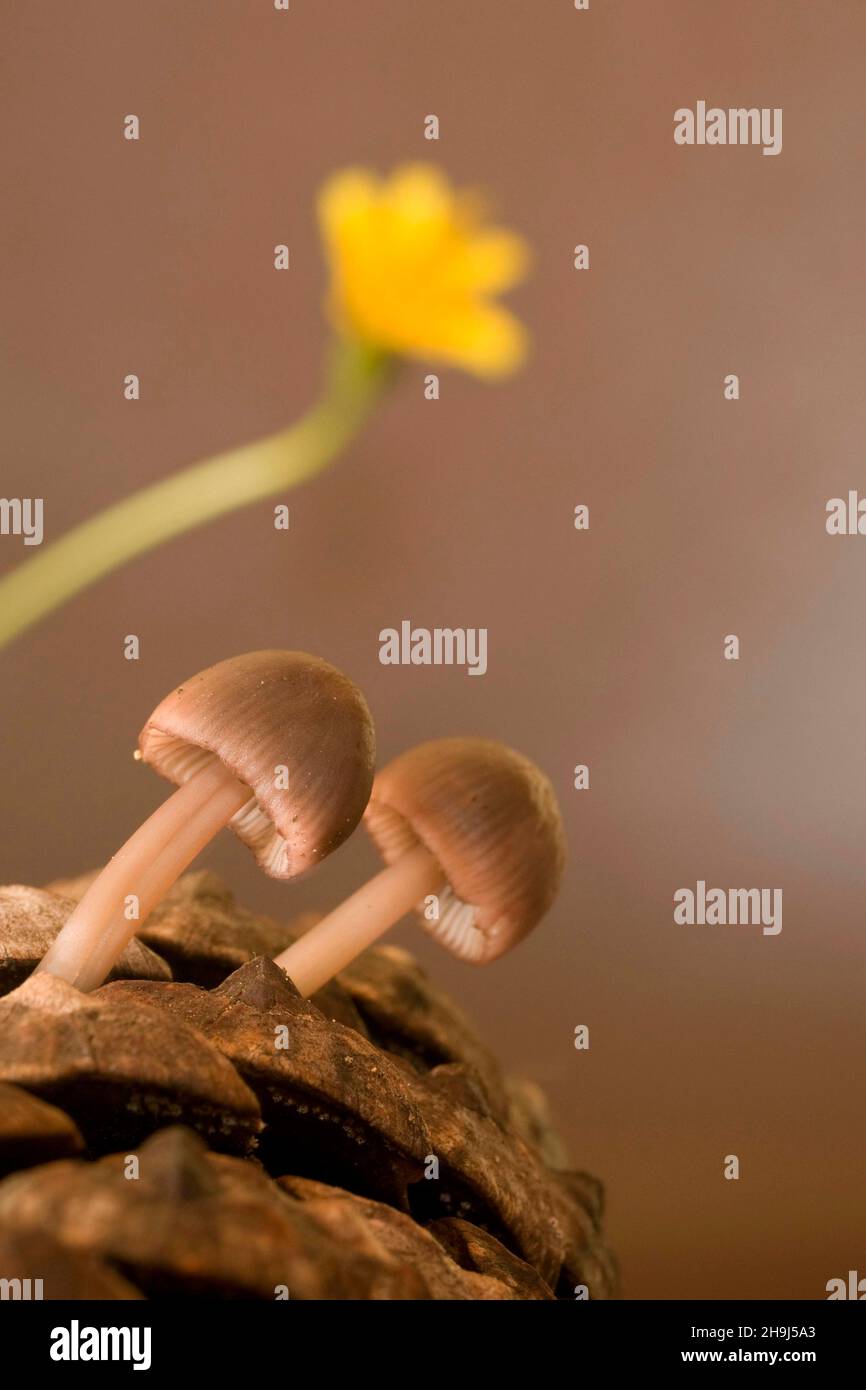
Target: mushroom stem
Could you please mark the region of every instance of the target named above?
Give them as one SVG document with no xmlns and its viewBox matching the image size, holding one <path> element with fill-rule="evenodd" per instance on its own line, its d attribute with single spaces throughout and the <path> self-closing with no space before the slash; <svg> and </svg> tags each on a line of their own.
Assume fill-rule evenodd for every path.
<svg viewBox="0 0 866 1390">
<path fill-rule="evenodd" d="M 376 875 L 278 956 L 275 963 L 287 973 L 301 994 L 307 996 L 312 995 L 420 902 L 424 896 L 441 890 L 446 879 L 438 860 L 427 850 L 419 845 Z"/>
<path fill-rule="evenodd" d="M 213 760 L 192 777 L 146 820 L 107 864 L 80 901 L 36 970 L 48 972 L 87 992 L 102 984 L 127 944 L 189 863 L 252 797 L 252 792 L 229 772 L 221 762 Z"/>
</svg>

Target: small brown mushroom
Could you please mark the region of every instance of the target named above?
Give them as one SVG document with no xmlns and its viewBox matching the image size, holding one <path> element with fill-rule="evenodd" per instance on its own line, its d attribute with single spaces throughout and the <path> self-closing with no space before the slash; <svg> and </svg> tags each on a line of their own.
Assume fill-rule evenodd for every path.
<svg viewBox="0 0 866 1390">
<path fill-rule="evenodd" d="M 103 983 L 119 953 L 188 865 L 226 823 L 251 849 L 262 868 L 272 877 L 290 879 L 310 869 L 340 845 L 356 827 L 366 805 L 372 780 L 374 733 L 366 701 L 350 680 L 328 663 L 304 653 L 273 650 L 246 654 L 221 662 L 192 678 L 161 702 L 139 736 L 140 757 L 180 787 L 119 850 L 85 894 L 39 967 L 88 992 Z"/>
<path fill-rule="evenodd" d="M 428 895 L 437 899 L 432 919 L 420 909 L 421 925 L 457 957 L 480 965 L 495 960 L 529 933 L 549 908 L 557 892 L 565 859 L 565 837 L 556 797 L 548 778 L 527 758 L 495 741 L 474 738 L 454 738 L 425 743 L 400 756 L 377 775 L 364 821 L 387 867 L 275 959 L 305 996 L 317 990 Z"/>
</svg>

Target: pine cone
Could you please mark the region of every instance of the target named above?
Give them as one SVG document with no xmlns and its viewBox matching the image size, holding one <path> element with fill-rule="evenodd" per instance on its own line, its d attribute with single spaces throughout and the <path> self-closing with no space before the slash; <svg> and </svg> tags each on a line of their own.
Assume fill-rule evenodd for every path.
<svg viewBox="0 0 866 1390">
<path fill-rule="evenodd" d="M 242 910 L 213 874 L 196 872 L 181 880 L 147 922 L 139 944 L 108 984 L 87 996 L 46 974 L 26 978 L 92 876 L 53 885 L 53 891 L 0 889 L 0 991 L 17 990 L 0 1001 L 0 1175 L 0 1267 L 39 1262 L 47 1297 L 66 1297 L 78 1278 L 82 1298 L 181 1295 L 316 1299 L 571 1299 L 582 1285 L 593 1299 L 616 1294 L 616 1268 L 601 1234 L 602 1190 L 595 1178 L 569 1171 L 539 1088 L 507 1079 L 458 1009 L 434 987 L 406 951 L 388 946 L 371 949 L 313 999 L 305 1000 L 271 960 L 297 933 Z M 63 1251 L 53 1260 L 45 1241 Z"/>
</svg>

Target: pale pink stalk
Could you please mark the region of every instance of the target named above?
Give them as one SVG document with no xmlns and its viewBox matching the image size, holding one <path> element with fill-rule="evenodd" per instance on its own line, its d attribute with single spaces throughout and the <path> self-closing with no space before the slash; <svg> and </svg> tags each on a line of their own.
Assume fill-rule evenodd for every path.
<svg viewBox="0 0 866 1390">
<path fill-rule="evenodd" d="M 435 857 L 421 846 L 405 854 L 394 864 L 384 869 L 319 922 L 276 958 L 276 964 L 285 970 L 303 996 L 313 994 L 418 904 L 426 895 L 439 892 L 444 883 L 443 871 Z"/>
<path fill-rule="evenodd" d="M 221 763 L 214 759 L 180 787 L 132 836 L 106 866 L 82 898 L 37 969 L 51 973 L 86 992 L 102 985 L 122 951 L 188 865 L 254 794 Z M 128 917 L 130 897 L 138 899 L 136 915 Z"/>
</svg>

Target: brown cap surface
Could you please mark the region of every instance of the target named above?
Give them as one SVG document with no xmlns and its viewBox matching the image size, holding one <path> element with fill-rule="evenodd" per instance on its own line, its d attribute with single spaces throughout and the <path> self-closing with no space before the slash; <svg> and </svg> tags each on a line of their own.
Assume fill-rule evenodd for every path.
<svg viewBox="0 0 866 1390">
<path fill-rule="evenodd" d="M 530 932 L 551 905 L 559 886 L 565 858 L 565 835 L 555 794 L 549 780 L 529 759 L 495 741 L 478 738 L 453 738 L 424 743 L 399 756 L 376 776 L 364 823 L 385 861 L 390 864 L 420 844 L 437 857 L 448 883 L 440 896 L 440 920 L 432 922 L 421 916 L 422 925 L 457 957 L 480 964 L 495 960 Z"/>
<path fill-rule="evenodd" d="M 327 662 L 305 653 L 271 650 L 246 654 L 223 661 L 186 681 L 159 704 L 138 738 L 142 758 L 168 779 L 181 786 L 215 757 L 252 790 L 253 799 L 234 816 L 229 825 L 252 850 L 262 868 L 274 878 L 291 878 L 309 869 L 339 846 L 356 828 L 369 798 L 375 754 L 373 723 L 363 695 L 349 679 Z M 279 787 L 277 769 L 288 769 L 287 788 Z"/>
</svg>

